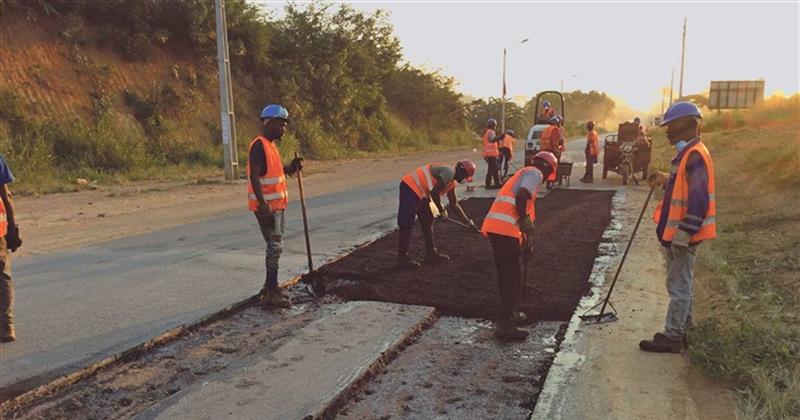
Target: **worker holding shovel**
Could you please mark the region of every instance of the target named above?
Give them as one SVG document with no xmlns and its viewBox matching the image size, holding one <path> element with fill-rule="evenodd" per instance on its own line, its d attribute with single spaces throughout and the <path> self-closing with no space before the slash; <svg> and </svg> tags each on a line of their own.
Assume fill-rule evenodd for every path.
<svg viewBox="0 0 800 420">
<path fill-rule="evenodd" d="M 461 160 L 453 167 L 441 164 L 430 164 L 416 169 L 403 177 L 399 187 L 399 207 L 397 219 L 399 230 L 399 248 L 397 266 L 401 268 L 416 268 L 421 265 L 408 255 L 412 230 L 415 219 L 419 218 L 425 240 L 426 250 L 425 263 L 434 263 L 444 260 L 449 260 L 448 256 L 438 252 L 434 244 L 433 231 L 434 211 L 439 213 L 441 218 L 447 220 L 447 212 L 441 203 L 441 197 L 446 195 L 448 199 L 448 209 L 461 220 L 476 231 L 478 230 L 474 223 L 464 212 L 458 203 L 455 187 L 469 177 L 475 176 L 476 166 L 471 160 Z"/>
<path fill-rule="evenodd" d="M 287 110 L 281 106 L 272 104 L 264 108 L 261 114 L 262 128 L 262 135 L 257 136 L 250 144 L 247 168 L 248 182 L 248 208 L 254 213 L 267 246 L 265 255 L 266 277 L 261 294 L 262 301 L 266 307 L 291 307 L 291 302 L 288 296 L 279 288 L 278 281 L 279 260 L 282 252 L 282 237 L 285 225 L 284 212 L 288 203 L 288 194 L 285 175 L 291 175 L 302 169 L 302 158 L 296 156 L 287 167 L 283 165 L 276 143 L 281 139 L 289 122 Z"/>
<path fill-rule="evenodd" d="M 534 204 L 539 187 L 557 167 L 556 157 L 551 152 L 539 152 L 532 159 L 532 165 L 519 170 L 508 180 L 498 194 L 483 222 L 482 233 L 489 238 L 494 252 L 495 263 L 498 271 L 498 283 L 501 301 L 499 316 L 495 329 L 495 337 L 502 341 L 522 341 L 528 336 L 528 332 L 517 328 L 514 312 L 521 282 L 520 257 L 524 260 L 527 269 L 527 261 L 532 253 L 532 238 L 535 216 Z"/>
</svg>

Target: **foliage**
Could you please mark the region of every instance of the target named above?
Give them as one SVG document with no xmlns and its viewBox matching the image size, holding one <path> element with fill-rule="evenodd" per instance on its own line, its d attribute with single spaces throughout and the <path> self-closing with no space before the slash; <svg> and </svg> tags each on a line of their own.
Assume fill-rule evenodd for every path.
<svg viewBox="0 0 800 420">
<path fill-rule="evenodd" d="M 498 121 L 498 130 L 502 129 L 502 102 L 500 98 L 489 98 L 488 102 L 481 99 L 472 102 L 466 106 L 467 113 L 471 118 L 470 125 L 470 129 L 480 135 L 484 133 L 488 119 L 493 118 Z M 505 105 L 505 119 L 506 129 L 514 129 L 518 136 L 524 137 L 531 125 L 531 119 L 527 117 L 523 108 L 513 102 L 507 101 Z"/>
</svg>

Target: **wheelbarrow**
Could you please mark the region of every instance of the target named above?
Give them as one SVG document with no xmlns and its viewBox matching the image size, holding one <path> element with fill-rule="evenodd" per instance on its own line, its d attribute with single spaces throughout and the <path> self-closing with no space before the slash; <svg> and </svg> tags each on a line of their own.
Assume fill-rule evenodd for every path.
<svg viewBox="0 0 800 420">
<path fill-rule="evenodd" d="M 573 166 L 573 162 L 571 161 L 563 160 L 558 163 L 556 175 L 560 187 L 564 182 L 568 188 L 570 185 L 570 179 Z"/>
</svg>

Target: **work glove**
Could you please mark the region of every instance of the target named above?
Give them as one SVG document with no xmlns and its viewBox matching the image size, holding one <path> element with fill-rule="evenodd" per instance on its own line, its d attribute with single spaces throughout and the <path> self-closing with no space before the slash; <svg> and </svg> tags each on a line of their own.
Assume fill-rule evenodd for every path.
<svg viewBox="0 0 800 420">
<path fill-rule="evenodd" d="M 529 215 L 526 215 L 525 217 L 519 220 L 519 225 L 520 229 L 525 235 L 530 236 L 533 234 L 534 228 L 533 222 Z"/>
<path fill-rule="evenodd" d="M 19 231 L 18 226 L 9 226 L 5 238 L 7 247 L 11 252 L 15 252 L 22 245 L 22 241 L 19 235 Z"/>
<path fill-rule="evenodd" d="M 286 168 L 285 172 L 289 174 L 293 174 L 303 169 L 303 158 L 301 157 L 295 157 Z"/>
<path fill-rule="evenodd" d="M 268 205 L 264 204 L 259 204 L 256 210 L 257 213 L 261 216 L 261 220 L 263 220 L 267 228 L 274 231 L 275 225 L 275 217 L 271 210 L 270 210 Z"/>
<path fill-rule="evenodd" d="M 691 241 L 691 234 L 683 230 L 678 229 L 671 243 L 672 247 L 680 247 L 684 248 L 688 247 Z"/>
<path fill-rule="evenodd" d="M 443 221 L 447 221 L 449 218 L 449 216 L 446 209 L 442 209 L 440 212 L 439 217 L 439 219 Z"/>
<path fill-rule="evenodd" d="M 669 180 L 669 175 L 664 172 L 654 172 L 648 176 L 647 181 L 651 188 L 659 187 L 663 188 L 667 184 Z"/>
</svg>

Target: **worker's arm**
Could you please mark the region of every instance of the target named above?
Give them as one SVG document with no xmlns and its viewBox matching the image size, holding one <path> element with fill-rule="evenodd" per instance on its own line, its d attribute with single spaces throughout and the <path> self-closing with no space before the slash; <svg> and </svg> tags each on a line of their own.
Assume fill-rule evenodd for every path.
<svg viewBox="0 0 800 420">
<path fill-rule="evenodd" d="M 702 226 L 708 211 L 709 205 L 708 174 L 705 163 L 701 155 L 697 152 L 693 152 L 689 155 L 686 167 L 688 186 L 688 209 L 685 217 L 679 225 L 679 229 L 693 235 L 697 233 Z"/>
<path fill-rule="evenodd" d="M 505 134 L 503 133 L 499 133 L 501 134 L 498 134 L 494 137 L 489 140 L 491 142 L 497 142 L 501 141 L 505 138 Z"/>
<path fill-rule="evenodd" d="M 438 181 L 431 192 L 431 199 L 440 213 L 444 214 L 445 212 L 443 207 L 441 203 L 441 195 L 446 185 L 438 176 L 434 176 Z"/>
<path fill-rule="evenodd" d="M 457 195 L 455 189 L 451 189 L 447 194 L 448 200 L 448 209 L 458 217 L 462 221 L 467 224 L 474 225 L 474 222 L 467 216 L 463 210 L 463 208 L 459 205 Z"/>
<path fill-rule="evenodd" d="M 264 199 L 260 183 L 260 177 L 267 173 L 267 163 L 264 157 L 263 143 L 257 142 L 251 149 L 249 153 L 248 159 L 250 167 L 249 179 L 258 205 L 257 212 L 269 214 L 270 212 L 269 208 Z"/>
<path fill-rule="evenodd" d="M 19 231 L 15 219 L 15 214 L 12 196 L 7 184 L 3 184 L 0 187 L 0 196 L 5 207 L 6 215 L 8 226 L 6 236 L 8 249 L 14 252 L 22 245 L 22 241 L 19 236 Z"/>
<path fill-rule="evenodd" d="M 515 196 L 515 204 L 517 211 L 521 219 L 531 216 L 527 214 L 527 202 L 532 198 L 532 194 L 527 189 L 523 188 L 519 188 Z"/>
</svg>

